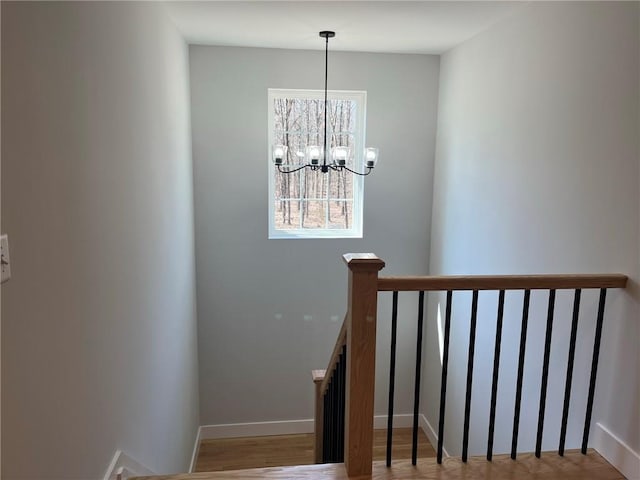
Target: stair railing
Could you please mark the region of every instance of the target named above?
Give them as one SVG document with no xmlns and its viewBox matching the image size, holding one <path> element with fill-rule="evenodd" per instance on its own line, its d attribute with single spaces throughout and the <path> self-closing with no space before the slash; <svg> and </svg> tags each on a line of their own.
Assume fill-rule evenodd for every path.
<svg viewBox="0 0 640 480">
<path fill-rule="evenodd" d="M 316 388 L 315 397 L 315 463 L 342 463 L 344 459 L 344 432 L 346 384 L 346 318 L 340 330 L 327 370 L 312 370 L 312 377 Z"/>
<path fill-rule="evenodd" d="M 348 476 L 370 475 L 372 471 L 377 304 L 378 292 L 393 291 L 388 421 L 387 430 L 387 466 L 391 466 L 398 292 L 403 291 L 419 292 L 417 328 L 413 428 L 412 463 L 416 465 L 423 325 L 424 321 L 424 293 L 428 291 L 446 291 L 446 303 L 437 450 L 437 462 L 442 463 L 450 328 L 453 293 L 457 291 L 472 291 L 468 350 L 462 460 L 467 461 L 477 310 L 479 291 L 492 290 L 499 292 L 496 319 L 496 329 L 487 451 L 487 461 L 492 459 L 493 441 L 505 291 L 524 291 L 514 414 L 511 458 L 516 458 L 529 309 L 531 290 L 549 290 L 535 455 L 540 458 L 545 411 L 556 290 L 575 290 L 558 455 L 563 455 L 568 417 L 581 295 L 582 289 L 599 289 L 600 293 L 592 354 L 591 369 L 581 452 L 586 454 L 593 405 L 607 289 L 626 287 L 627 277 L 621 274 L 462 276 L 432 276 L 378 277 L 378 272 L 385 266 L 384 262 L 373 254 L 347 254 L 343 257 L 349 268 L 348 311 L 327 369 L 312 371 L 316 387 L 315 458 L 317 463 L 344 461 Z"/>
<path fill-rule="evenodd" d="M 372 468 L 373 431 L 377 310 L 378 272 L 386 265 L 375 254 L 345 254 L 343 258 L 349 269 L 348 294 L 348 310 L 328 367 L 325 372 L 315 370 L 314 379 L 316 386 L 316 431 L 315 458 L 328 462 L 344 462 L 349 476 L 371 474 Z M 331 384 L 339 395 L 344 394 L 341 426 L 340 402 L 334 399 L 337 409 L 332 402 Z M 337 456 L 332 453 L 336 449 L 331 440 L 336 431 L 340 438 L 341 428 L 343 433 L 339 441 Z M 340 364 L 340 355 L 343 351 L 345 356 Z M 345 385 L 340 388 L 340 381 Z M 341 365 L 342 373 L 337 365 Z"/>
</svg>

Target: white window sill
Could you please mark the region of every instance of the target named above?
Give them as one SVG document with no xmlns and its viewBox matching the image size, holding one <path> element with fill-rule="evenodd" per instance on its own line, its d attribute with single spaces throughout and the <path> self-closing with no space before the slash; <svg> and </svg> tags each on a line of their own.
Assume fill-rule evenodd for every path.
<svg viewBox="0 0 640 480">
<path fill-rule="evenodd" d="M 269 233 L 269 239 L 338 239 L 359 238 L 363 238 L 362 232 L 355 231 L 335 230 L 307 230 L 303 231 L 295 230 L 289 230 L 287 231 L 277 231 Z"/>
</svg>

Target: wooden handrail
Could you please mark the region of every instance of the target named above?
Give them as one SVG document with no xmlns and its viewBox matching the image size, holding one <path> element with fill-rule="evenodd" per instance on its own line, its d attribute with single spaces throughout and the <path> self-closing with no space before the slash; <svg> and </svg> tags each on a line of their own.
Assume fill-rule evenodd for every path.
<svg viewBox="0 0 640 480">
<path fill-rule="evenodd" d="M 314 446 L 314 457 L 315 463 L 322 463 L 323 455 L 323 431 L 324 427 L 323 423 L 324 407 L 323 397 L 328 387 L 332 373 L 336 367 L 341 352 L 346 343 L 347 329 L 347 319 L 345 318 L 342 325 L 326 370 L 312 370 L 312 377 L 315 387 L 315 396 L 314 431 L 315 435 Z"/>
<path fill-rule="evenodd" d="M 331 373 L 335 368 L 339 358 L 342 348 L 346 343 L 347 330 L 346 319 L 345 318 L 338 336 L 331 356 L 327 367 L 325 371 L 326 374 L 322 380 L 319 393 L 323 395 L 328 387 L 329 382 L 331 378 Z M 318 371 L 316 371 L 316 376 L 314 379 L 314 383 L 318 377 Z"/>
<path fill-rule="evenodd" d="M 347 328 L 347 319 L 345 318 L 342 325 L 326 370 L 312 370 L 312 377 L 315 387 L 315 394 L 314 433 L 314 459 L 315 463 L 322 463 L 323 457 L 323 426 L 324 406 L 323 397 L 328 387 L 332 374 L 337 364 L 344 345 L 346 344 Z"/>
<path fill-rule="evenodd" d="M 390 276 L 378 278 L 378 291 L 421 291 L 478 290 L 571 289 L 608 288 L 626 288 L 628 277 L 622 274 L 551 274 L 549 275 L 499 275 L 445 276 Z"/>
</svg>

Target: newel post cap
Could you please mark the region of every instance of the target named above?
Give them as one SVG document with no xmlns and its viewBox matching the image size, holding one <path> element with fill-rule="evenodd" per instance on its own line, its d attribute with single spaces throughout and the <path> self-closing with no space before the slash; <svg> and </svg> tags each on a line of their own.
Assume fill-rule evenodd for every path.
<svg viewBox="0 0 640 480">
<path fill-rule="evenodd" d="M 343 259 L 350 270 L 369 270 L 378 271 L 385 267 L 385 262 L 373 253 L 348 253 L 343 255 Z"/>
</svg>

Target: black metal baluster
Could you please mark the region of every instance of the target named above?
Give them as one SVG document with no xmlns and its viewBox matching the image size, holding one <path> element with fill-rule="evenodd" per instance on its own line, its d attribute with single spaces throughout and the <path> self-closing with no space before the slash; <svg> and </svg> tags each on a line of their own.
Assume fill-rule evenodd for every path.
<svg viewBox="0 0 640 480">
<path fill-rule="evenodd" d="M 443 353 L 441 383 L 440 405 L 437 448 L 437 463 L 442 464 L 444 427 L 446 400 L 446 392 L 448 364 L 450 329 L 452 297 L 452 291 L 448 290 L 447 294 L 445 320 L 444 342 Z"/>
<path fill-rule="evenodd" d="M 339 461 L 339 455 L 340 447 L 339 449 L 340 439 L 339 431 L 340 421 L 340 401 L 339 403 L 341 385 L 340 382 L 340 365 L 342 361 L 342 353 L 340 353 L 339 356 L 334 373 L 334 379 L 336 384 L 335 399 L 334 398 L 335 406 L 335 440 L 335 456 L 334 461 Z"/>
<path fill-rule="evenodd" d="M 511 458 L 515 460 L 516 456 L 518 436 L 520 413 L 522 389 L 523 371 L 524 367 L 527 330 L 530 296 L 530 290 L 525 290 L 524 294 L 522 320 L 519 357 L 516 394 L 514 413 L 513 433 L 512 438 Z"/>
<path fill-rule="evenodd" d="M 337 444 L 337 454 L 336 461 L 340 462 L 344 462 L 344 409 L 345 387 L 345 375 L 344 366 L 346 362 L 346 346 L 342 345 L 342 352 L 340 355 L 340 362 L 337 367 L 338 381 L 338 425 L 337 432 L 338 436 L 336 444 Z"/>
<path fill-rule="evenodd" d="M 562 420 L 558 455 L 563 456 L 564 454 L 565 444 L 569 410 L 572 379 L 574 364 L 576 342 L 581 293 L 581 289 L 576 289 L 574 297 L 573 314 L 568 357 L 566 377 Z"/>
<path fill-rule="evenodd" d="M 347 347 L 345 344 L 342 348 L 342 397 L 340 400 L 342 403 L 342 414 L 340 426 L 340 462 L 344 462 L 344 426 L 346 415 L 347 385 Z"/>
<path fill-rule="evenodd" d="M 331 385 L 332 385 L 332 396 L 331 394 L 332 402 L 332 438 L 331 442 L 332 444 L 332 462 L 335 463 L 337 455 L 337 404 L 336 400 L 337 396 L 337 384 L 336 371 L 334 368 Z"/>
<path fill-rule="evenodd" d="M 338 412 L 336 406 L 337 389 L 336 380 L 336 371 L 334 370 L 331 379 L 331 463 L 335 463 L 336 459 L 336 453 L 338 450 L 336 443 L 336 437 L 338 436 L 337 427 L 336 417 Z"/>
<path fill-rule="evenodd" d="M 589 390 L 583 437 L 583 440 L 581 450 L 582 454 L 586 454 L 591 420 L 594 397 L 597 371 L 602 330 L 606 297 L 607 290 L 604 288 L 600 290 L 600 295 L 596 328 L 594 343 L 592 363 Z"/>
<path fill-rule="evenodd" d="M 412 464 L 415 466 L 417 462 L 418 423 L 419 398 L 420 394 L 421 361 L 422 347 L 423 328 L 424 306 L 424 291 L 420 291 L 419 294 L 418 319 L 417 342 L 416 347 L 416 372 L 415 377 L 414 400 L 413 428 L 412 449 Z"/>
<path fill-rule="evenodd" d="M 331 388 L 332 380 L 331 376 L 329 382 L 327 386 L 327 394 L 326 392 L 328 406 L 327 415 L 328 419 L 327 438 L 328 436 L 327 451 L 327 463 L 332 463 L 332 443 L 333 439 L 332 430 L 333 419 L 332 412 L 332 407 Z"/>
<path fill-rule="evenodd" d="M 394 290 L 393 294 L 392 313 L 391 336 L 390 361 L 389 380 L 388 420 L 387 425 L 387 439 L 386 462 L 387 467 L 391 467 L 392 445 L 393 417 L 394 409 L 395 368 L 396 358 L 397 323 L 398 297 L 398 292 Z"/>
<path fill-rule="evenodd" d="M 332 371 L 331 375 L 331 379 L 329 385 L 329 462 L 332 463 L 334 462 L 335 454 L 335 415 L 334 400 L 335 378 Z"/>
<path fill-rule="evenodd" d="M 334 406 L 336 414 L 335 413 L 334 434 L 334 441 L 335 445 L 334 454 L 334 462 L 339 462 L 339 452 L 338 448 L 339 442 L 339 429 L 338 414 L 339 396 L 337 378 L 336 379 L 336 388 L 334 400 Z"/>
<path fill-rule="evenodd" d="M 331 410 L 330 387 L 330 378 L 329 380 L 325 394 L 326 402 L 325 414 L 327 421 L 326 430 L 325 428 L 326 441 L 324 451 L 326 458 L 326 463 L 330 463 L 331 459 Z"/>
<path fill-rule="evenodd" d="M 342 379 L 341 376 L 341 366 L 339 366 L 337 372 L 336 393 L 336 410 L 338 414 L 336 416 L 336 462 L 341 462 L 342 454 L 340 448 L 342 441 L 340 437 L 340 400 L 342 399 L 341 384 Z M 343 358 L 341 354 L 340 359 L 341 364 L 344 360 L 344 356 Z"/>
<path fill-rule="evenodd" d="M 336 462 L 340 462 L 343 455 L 342 437 L 341 434 L 342 430 L 341 427 L 342 415 L 341 408 L 342 390 L 344 387 L 342 376 L 342 364 L 345 362 L 344 347 L 340 354 L 340 359 L 335 371 L 336 377 L 336 429 Z"/>
<path fill-rule="evenodd" d="M 493 376 L 490 408 L 489 429 L 488 437 L 487 458 L 488 462 L 492 460 L 492 455 L 495 426 L 495 420 L 497 393 L 501 343 L 503 317 L 505 293 L 505 290 L 500 290 L 499 294 L 496 327 L 496 331 L 494 351 Z"/>
<path fill-rule="evenodd" d="M 473 294 L 471 316 L 469 342 L 466 389 L 465 413 L 463 434 L 462 457 L 462 461 L 466 463 L 468 456 L 468 442 L 470 418 L 473 373 L 474 359 L 475 339 L 477 316 L 478 290 L 474 290 Z"/>
<path fill-rule="evenodd" d="M 556 289 L 551 289 L 549 292 L 548 311 L 546 329 L 542 376 L 540 398 L 538 424 L 536 443 L 535 456 L 540 459 L 543 433 L 548 378 L 550 354 L 551 343 L 555 300 Z"/>
<path fill-rule="evenodd" d="M 323 395 L 323 442 L 322 459 L 322 463 L 328 463 L 328 457 L 329 453 L 328 449 L 329 443 L 329 405 L 327 392 L 326 389 Z"/>
</svg>

